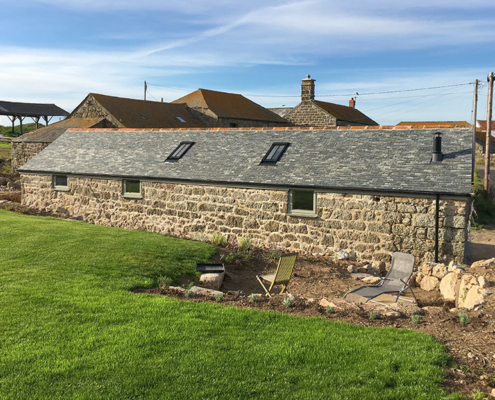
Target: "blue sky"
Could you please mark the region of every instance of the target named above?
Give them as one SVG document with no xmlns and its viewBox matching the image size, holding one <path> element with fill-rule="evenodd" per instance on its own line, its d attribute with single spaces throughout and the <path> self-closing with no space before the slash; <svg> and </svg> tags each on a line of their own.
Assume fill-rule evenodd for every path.
<svg viewBox="0 0 495 400">
<path fill-rule="evenodd" d="M 155 0 L 0 0 L 2 35 L 0 43 L 0 100 L 55 103 L 70 112 L 91 92 L 133 98 L 143 98 L 143 81 L 149 82 L 149 99 L 171 101 L 199 88 L 239 93 L 266 107 L 295 106 L 299 101 L 301 79 L 308 74 L 316 80 L 316 99 L 347 105 L 351 94 L 359 93 L 356 107 L 381 124 L 394 124 L 401 121 L 428 120 L 471 120 L 474 78 L 481 79 L 478 119 L 486 119 L 486 75 L 495 69 L 495 2 L 488 0 L 417 0 L 413 1 L 381 0 L 334 1 L 330 0 L 301 1 Z M 372 93 L 444 86 L 459 84 L 465 85 L 376 95 Z M 6 125 L 10 122 L 2 116 L 0 124 Z"/>
</svg>

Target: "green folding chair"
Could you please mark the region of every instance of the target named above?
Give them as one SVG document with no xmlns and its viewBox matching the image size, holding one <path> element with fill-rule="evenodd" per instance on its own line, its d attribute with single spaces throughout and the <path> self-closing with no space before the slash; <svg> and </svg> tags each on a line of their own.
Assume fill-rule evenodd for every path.
<svg viewBox="0 0 495 400">
<path fill-rule="evenodd" d="M 287 286 L 291 278 L 293 269 L 297 258 L 297 253 L 288 253 L 281 256 L 275 273 L 262 275 L 257 275 L 256 277 L 262 286 L 269 297 L 271 297 L 270 290 L 276 285 L 282 285 L 282 289 L 280 294 L 284 293 L 287 289 Z M 263 282 L 264 280 L 270 283 L 268 290 Z"/>
</svg>

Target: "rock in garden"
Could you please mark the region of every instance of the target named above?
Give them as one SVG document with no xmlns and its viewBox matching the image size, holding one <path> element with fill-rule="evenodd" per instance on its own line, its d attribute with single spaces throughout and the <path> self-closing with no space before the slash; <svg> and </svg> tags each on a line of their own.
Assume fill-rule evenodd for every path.
<svg viewBox="0 0 495 400">
<path fill-rule="evenodd" d="M 433 266 L 427 263 L 426 263 L 422 265 L 421 271 L 424 276 L 428 276 L 432 274 Z"/>
<path fill-rule="evenodd" d="M 447 267 L 443 264 L 438 264 L 432 268 L 432 276 L 433 276 L 441 280 L 448 272 L 448 271 Z"/>
<path fill-rule="evenodd" d="M 7 178 L 3 177 L 0 176 L 0 186 L 4 186 L 7 185 Z"/>
<path fill-rule="evenodd" d="M 357 267 L 354 265 L 349 265 L 347 268 L 348 272 L 351 273 L 356 273 L 357 271 Z"/>
<path fill-rule="evenodd" d="M 349 259 L 349 255 L 346 251 L 342 250 L 340 250 L 337 254 L 338 259 L 341 260 L 345 260 Z"/>
<path fill-rule="evenodd" d="M 384 274 L 388 271 L 386 271 L 386 266 L 385 262 L 381 261 L 374 261 L 372 264 L 372 266 L 378 270 L 380 274 Z"/>
<path fill-rule="evenodd" d="M 323 298 L 320 302 L 319 304 L 320 306 L 325 308 L 327 307 L 331 307 L 335 308 L 338 306 L 332 302 L 331 302 L 325 298 Z"/>
<path fill-rule="evenodd" d="M 217 294 L 222 293 L 222 292 L 215 290 L 204 288 L 196 286 L 194 286 L 189 290 L 195 294 L 205 295 L 210 296 L 214 296 Z"/>
<path fill-rule="evenodd" d="M 369 277 L 373 277 L 373 275 L 366 273 L 351 273 L 351 278 L 358 279 L 358 280 Z"/>
<path fill-rule="evenodd" d="M 482 260 L 473 263 L 470 268 L 476 269 L 474 268 L 480 267 L 484 268 L 488 267 L 493 264 L 495 264 L 495 258 L 490 258 L 492 259 Z"/>
<path fill-rule="evenodd" d="M 450 272 L 441 280 L 440 285 L 440 292 L 444 299 L 451 301 L 455 301 L 456 297 L 456 286 L 459 279 L 459 275 L 454 272 Z"/>
<path fill-rule="evenodd" d="M 420 286 L 422 290 L 428 291 L 432 291 L 436 289 L 439 285 L 439 279 L 435 277 L 431 276 L 425 276 L 421 281 L 421 282 Z"/>
<path fill-rule="evenodd" d="M 379 283 L 381 280 L 381 278 L 379 277 L 365 277 L 367 278 L 363 278 L 362 281 L 363 282 L 367 284 L 372 285 Z"/>
<path fill-rule="evenodd" d="M 420 287 L 421 283 L 422 280 L 424 276 L 422 272 L 417 272 L 416 277 L 415 275 L 416 286 L 412 286 L 415 287 Z"/>
<path fill-rule="evenodd" d="M 203 273 L 200 278 L 199 281 L 203 287 L 210 288 L 210 289 L 219 290 L 223 282 L 225 274 L 226 273 L 222 272 L 220 273 Z"/>
<path fill-rule="evenodd" d="M 480 288 L 485 288 L 487 286 L 488 282 L 486 278 L 482 276 L 479 276 L 478 279 L 478 284 Z"/>
</svg>

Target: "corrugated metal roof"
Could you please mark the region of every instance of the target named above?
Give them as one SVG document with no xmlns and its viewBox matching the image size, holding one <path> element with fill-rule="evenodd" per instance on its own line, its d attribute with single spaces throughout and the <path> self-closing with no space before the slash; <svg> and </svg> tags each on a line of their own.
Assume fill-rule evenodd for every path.
<svg viewBox="0 0 495 400">
<path fill-rule="evenodd" d="M 0 115 L 15 115 L 31 117 L 48 116 L 66 116 L 70 114 L 54 104 L 28 103 L 14 102 L 4 101 L 0 101 Z"/>
<path fill-rule="evenodd" d="M 286 187 L 309 187 L 348 190 L 435 193 L 469 195 L 471 188 L 472 129 L 442 129 L 442 145 L 444 160 L 439 164 L 431 164 L 433 136 L 437 129 L 424 130 L 370 129 L 279 129 L 264 130 L 229 130 L 229 135 L 222 129 L 212 130 L 148 131 L 130 130 L 69 131 L 20 168 L 21 172 L 75 174 L 114 177 L 134 177 L 138 179 L 152 179 L 227 184 L 243 187 L 255 185 Z M 291 142 L 281 160 L 274 165 L 260 165 L 261 160 L 274 142 Z M 196 143 L 177 163 L 167 163 L 164 159 L 183 141 L 192 141 Z"/>
<path fill-rule="evenodd" d="M 104 118 L 69 118 L 40 128 L 25 134 L 14 140 L 17 142 L 48 143 L 53 142 L 69 128 L 90 128 L 100 123 Z"/>
<path fill-rule="evenodd" d="M 206 127 L 203 123 L 191 115 L 185 104 L 176 104 L 130 99 L 91 93 L 90 95 L 108 111 L 115 118 L 126 127 L 131 128 L 181 128 Z"/>
<path fill-rule="evenodd" d="M 351 107 L 315 100 L 314 101 L 315 104 L 333 116 L 339 121 L 354 123 L 362 125 L 378 125 L 377 123 L 357 109 Z"/>
<path fill-rule="evenodd" d="M 229 118 L 253 120 L 271 122 L 287 123 L 287 121 L 278 115 L 239 94 L 228 93 L 203 89 L 198 90 L 178 99 L 172 102 L 177 104 L 184 103 L 193 108 L 205 108 L 210 110 L 219 118 Z"/>
</svg>

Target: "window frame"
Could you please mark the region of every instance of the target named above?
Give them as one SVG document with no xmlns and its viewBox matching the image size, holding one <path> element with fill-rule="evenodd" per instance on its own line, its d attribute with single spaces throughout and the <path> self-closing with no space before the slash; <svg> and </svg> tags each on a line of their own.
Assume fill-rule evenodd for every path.
<svg viewBox="0 0 495 400">
<path fill-rule="evenodd" d="M 68 191 L 70 190 L 69 183 L 69 179 L 68 175 L 61 174 L 57 174 L 52 176 L 52 187 L 54 190 L 61 191 Z M 57 184 L 57 177 L 65 177 L 66 181 L 66 185 L 63 185 Z"/>
<path fill-rule="evenodd" d="M 291 189 L 288 193 L 288 214 L 294 216 L 312 218 L 317 218 L 317 191 L 313 190 L 305 189 Z M 296 191 L 312 192 L 313 196 L 313 209 L 309 210 L 297 209 L 293 207 L 293 192 Z"/>
<path fill-rule="evenodd" d="M 170 154 L 165 161 L 166 162 L 178 162 L 191 148 L 195 143 L 196 142 L 188 141 L 182 141 Z M 179 156 L 173 156 L 174 154 L 178 152 L 180 148 L 185 145 L 188 145 L 180 154 Z"/>
<path fill-rule="evenodd" d="M 269 149 L 263 158 L 260 163 L 260 165 L 274 165 L 279 161 L 280 161 L 283 156 L 287 150 L 291 143 L 287 142 L 274 142 Z M 272 152 L 276 146 L 284 146 L 278 157 L 275 160 L 273 157 L 269 159 L 268 157 Z"/>
<path fill-rule="evenodd" d="M 141 186 L 142 181 L 137 179 L 123 179 L 122 182 L 122 196 L 125 198 L 131 198 L 138 199 L 142 198 L 142 184 Z M 127 182 L 129 181 L 138 182 L 139 186 L 139 192 L 128 192 L 127 189 Z"/>
</svg>

